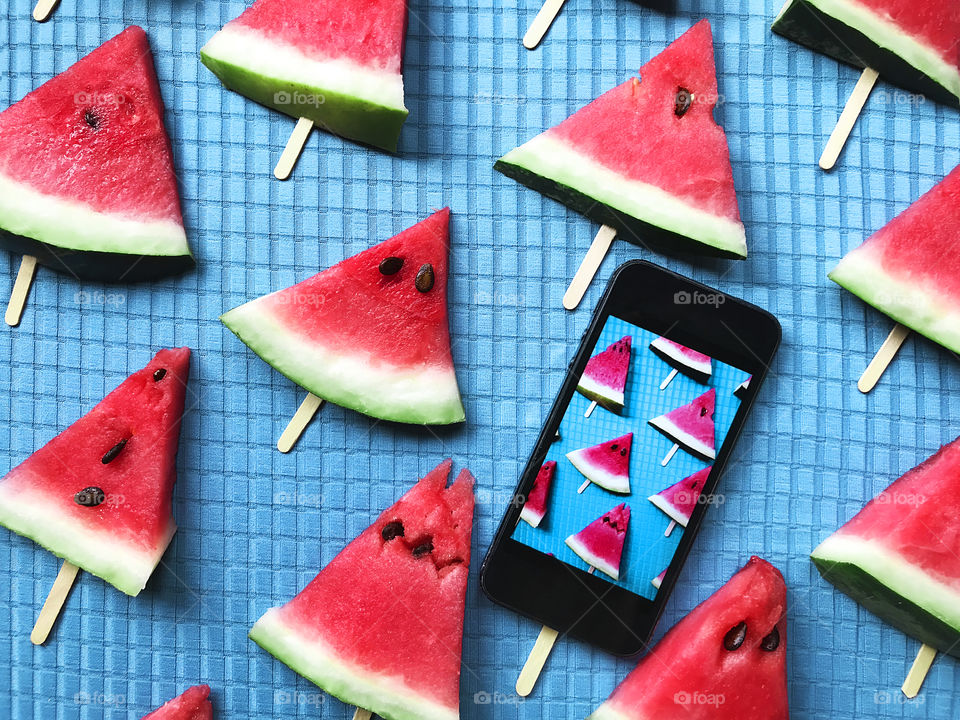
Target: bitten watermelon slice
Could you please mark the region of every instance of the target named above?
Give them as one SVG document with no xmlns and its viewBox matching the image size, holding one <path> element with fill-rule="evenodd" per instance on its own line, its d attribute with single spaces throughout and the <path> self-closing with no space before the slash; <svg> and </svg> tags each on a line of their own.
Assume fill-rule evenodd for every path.
<svg viewBox="0 0 960 720">
<path fill-rule="evenodd" d="M 960 5 L 954 0 L 815 0 L 788 0 L 773 24 L 774 31 L 792 40 L 858 68 L 871 67 L 887 80 L 904 88 L 954 106 L 960 106 Z"/>
<path fill-rule="evenodd" d="M 214 35 L 201 51 L 201 60 L 230 89 L 290 116 L 311 118 L 319 127 L 341 136 L 392 151 L 396 149 L 402 125 L 407 115 L 401 69 L 407 16 L 405 0 L 365 0 L 361 4 L 329 0 L 257 0 L 247 10 Z"/>
<path fill-rule="evenodd" d="M 638 664 L 588 720 L 653 720 L 682 718 L 689 720 L 789 720 L 786 667 L 786 589 L 780 572 L 763 559 L 753 558 L 722 587 L 674 626 Z"/>
<path fill-rule="evenodd" d="M 955 352 L 960 352 L 960 255 L 957 251 L 957 238 L 960 231 L 960 167 L 957 167 L 943 180 L 888 224 L 843 258 L 829 274 L 830 278 L 889 316 Z"/>
<path fill-rule="evenodd" d="M 908 472 L 873 499 L 855 516 L 816 548 L 810 556 L 824 578 L 869 610 L 902 631 L 941 651 L 960 657 L 960 465 L 960 441 L 959 437 L 921 464 Z"/>
<path fill-rule="evenodd" d="M 210 688 L 206 685 L 198 685 L 190 688 L 179 696 L 171 700 L 142 718 L 142 720 L 212 720 L 213 715 L 212 708 L 209 698 Z"/>
<path fill-rule="evenodd" d="M 744 227 L 740 218 L 725 132 L 712 119 L 718 96 L 711 26 L 703 19 L 640 69 L 641 78 L 634 77 L 603 95 L 559 124 L 505 155 L 495 165 L 495 169 L 601 223 L 616 227 L 624 238 L 638 243 L 682 247 L 702 253 L 741 258 L 747 253 Z"/>
<path fill-rule="evenodd" d="M 14 500 L 0 503 L 0 524 L 37 542 L 48 550 L 134 596 L 143 589 L 177 529 L 171 513 L 171 494 L 176 478 L 176 457 L 189 368 L 189 348 L 161 350 L 145 368 L 133 374 L 78 421 L 58 435 L 0 480 L 0 494 Z"/>
<path fill-rule="evenodd" d="M 611 492 L 625 494 L 630 492 L 629 464 L 633 433 L 628 434 L 597 445 L 572 451 L 566 455 L 569 461 L 591 482 Z"/>
<path fill-rule="evenodd" d="M 687 526 L 693 511 L 696 507 L 705 484 L 713 467 L 709 466 L 676 483 L 647 499 L 683 528 Z"/>
<path fill-rule="evenodd" d="M 650 425 L 690 453 L 707 460 L 715 460 L 715 429 L 713 420 L 716 391 L 712 388 L 689 403 L 648 421 Z"/>
<path fill-rule="evenodd" d="M 620 504 L 591 523 L 581 531 L 566 538 L 565 542 L 568 547 L 589 565 L 606 574 L 615 580 L 620 580 L 620 562 L 630 518 L 630 507 L 625 504 Z"/>
<path fill-rule="evenodd" d="M 547 461 L 540 469 L 528 496 L 521 511 L 520 518 L 535 528 L 538 528 L 546 513 L 548 497 L 557 465 L 556 461 Z"/>
<path fill-rule="evenodd" d="M 250 637 L 274 656 L 344 702 L 370 710 L 386 720 L 456 720 L 459 716 L 459 684 L 464 607 L 470 557 L 474 477 L 465 469 L 448 489 L 446 485 L 452 464 L 448 459 L 425 477 L 334 558 L 301 593 L 283 607 L 270 609 L 250 630 Z"/>
<path fill-rule="evenodd" d="M 221 321 L 263 359 L 287 377 L 321 398 L 375 417 L 401 422 L 424 424 L 450 424 L 465 420 L 450 348 L 446 296 L 449 237 L 449 209 L 442 210 L 391 239 L 374 246 L 294 286 L 257 299 L 223 314 Z"/>
<path fill-rule="evenodd" d="M 624 408 L 624 392 L 630 364 L 632 337 L 625 336 L 588 360 L 576 390 L 592 401 L 615 413 L 621 413 Z"/>
<path fill-rule="evenodd" d="M 52 268 L 78 277 L 109 281 L 132 281 L 178 273 L 194 266 L 184 230 L 170 146 L 163 124 L 163 106 L 146 35 L 140 27 L 131 26 L 0 114 L 0 246 L 17 253 L 33 255 Z"/>
<path fill-rule="evenodd" d="M 700 383 L 706 384 L 712 375 L 712 358 L 706 355 L 663 337 L 657 337 L 649 346 L 652 351 L 671 366 Z"/>
</svg>

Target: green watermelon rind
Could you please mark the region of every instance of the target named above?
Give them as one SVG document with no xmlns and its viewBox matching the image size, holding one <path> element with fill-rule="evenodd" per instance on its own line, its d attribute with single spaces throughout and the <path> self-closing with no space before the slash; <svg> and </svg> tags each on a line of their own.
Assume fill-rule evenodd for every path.
<svg viewBox="0 0 960 720">
<path fill-rule="evenodd" d="M 887 81 L 954 107 L 960 107 L 960 68 L 951 64 L 917 39 L 906 34 L 896 25 L 879 17 L 863 4 L 846 0 L 789 0 L 773 22 L 773 31 L 791 40 L 857 68 L 872 67 Z"/>
<path fill-rule="evenodd" d="M 564 204 L 594 221 L 615 227 L 624 239 L 643 245 L 653 245 L 668 250 L 677 249 L 702 254 L 742 259 L 747 256 L 745 229 L 742 223 L 710 213 L 653 185 L 628 179 L 544 133 L 504 155 L 493 167 L 501 173 Z"/>
<path fill-rule="evenodd" d="M 268 39 L 259 32 L 240 29 L 228 23 L 200 51 L 201 60 L 227 87 L 263 105 L 295 118 L 306 117 L 319 127 L 336 135 L 393 152 L 397 150 L 401 129 L 408 114 L 403 101 L 403 83 L 401 74 L 375 70 L 342 60 L 322 62 L 306 56 L 291 46 Z"/>
<path fill-rule="evenodd" d="M 868 245 L 862 245 L 846 255 L 828 275 L 830 279 L 893 319 L 951 350 L 960 353 L 960 312 L 929 290 L 929 283 L 912 280 L 905 276 L 898 276 L 884 266 L 879 252 Z"/>
<path fill-rule="evenodd" d="M 943 652 L 960 657 L 960 592 L 936 579 L 878 542 L 844 534 L 833 534 L 813 551 L 811 558 L 823 578 L 871 612 L 905 633 Z"/>
<path fill-rule="evenodd" d="M 602 385 L 592 378 L 583 375 L 578 382 L 577 391 L 586 398 L 596 403 L 607 410 L 616 414 L 621 414 L 624 409 L 624 392 L 618 392 L 614 395 L 614 389 L 607 386 Z"/>
<path fill-rule="evenodd" d="M 628 716 L 610 707 L 609 703 L 605 702 L 598 707 L 586 720 L 644 720 L 643 717 L 633 712 Z"/>
<path fill-rule="evenodd" d="M 368 710 L 387 720 L 459 720 L 459 709 L 448 707 L 422 695 L 404 683 L 401 679 L 383 676 L 338 657 L 328 644 L 319 639 L 311 640 L 306 638 L 301 630 L 285 622 L 280 608 L 271 608 L 257 621 L 248 633 L 250 638 L 277 659 L 327 692 L 348 704 Z M 426 674 L 430 668 L 424 668 Z"/>
</svg>

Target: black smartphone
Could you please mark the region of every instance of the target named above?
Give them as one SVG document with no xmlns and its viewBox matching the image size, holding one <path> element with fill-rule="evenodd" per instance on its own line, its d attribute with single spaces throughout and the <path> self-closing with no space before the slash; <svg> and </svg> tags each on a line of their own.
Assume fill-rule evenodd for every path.
<svg viewBox="0 0 960 720">
<path fill-rule="evenodd" d="M 612 277 L 576 353 L 481 570 L 482 588 L 493 601 L 619 656 L 635 655 L 646 648 L 707 510 L 720 499 L 716 486 L 779 345 L 782 330 L 776 318 L 758 307 L 642 260 L 623 264 Z"/>
</svg>

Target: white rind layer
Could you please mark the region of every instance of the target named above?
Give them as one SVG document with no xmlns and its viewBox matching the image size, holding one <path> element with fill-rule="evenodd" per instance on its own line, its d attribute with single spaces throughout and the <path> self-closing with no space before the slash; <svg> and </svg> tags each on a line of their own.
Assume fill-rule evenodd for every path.
<svg viewBox="0 0 960 720">
<path fill-rule="evenodd" d="M 859 568 L 893 591 L 941 620 L 952 627 L 960 629 L 960 590 L 936 579 L 879 541 L 863 539 L 854 535 L 835 533 L 822 542 L 810 555 L 815 558 L 826 562 L 848 563 Z"/>
<path fill-rule="evenodd" d="M 247 68 L 259 75 L 280 81 L 314 88 L 321 92 L 337 93 L 367 101 L 373 104 L 406 112 L 402 73 L 378 69 L 341 58 L 320 59 L 305 54 L 294 46 L 272 40 L 262 33 L 231 21 L 219 31 L 201 48 L 201 53 L 227 64 Z"/>
<path fill-rule="evenodd" d="M 624 393 L 621 391 L 616 391 L 608 386 L 602 385 L 592 378 L 582 375 L 578 383 L 577 390 L 590 398 L 590 394 L 601 397 L 620 408 L 624 407 Z"/>
<path fill-rule="evenodd" d="M 715 449 L 677 427 L 673 421 L 664 415 L 653 418 L 648 422 L 654 427 L 659 430 L 683 448 L 695 454 L 711 460 L 715 459 Z"/>
<path fill-rule="evenodd" d="M 682 514 L 677 508 L 670 504 L 660 495 L 651 495 L 648 499 L 651 503 L 662 511 L 675 522 L 685 528 L 689 521 L 689 517 Z"/>
<path fill-rule="evenodd" d="M 684 355 L 678 348 L 661 337 L 656 339 L 651 343 L 651 347 L 655 347 L 658 351 L 667 356 L 676 363 L 683 366 L 700 375 L 710 377 L 712 374 L 712 363 L 709 361 L 696 361 Z"/>
<path fill-rule="evenodd" d="M 538 527 L 544 516 L 544 513 L 537 512 L 531 509 L 526 504 L 522 509 L 519 517 L 534 528 L 538 528 Z"/>
<path fill-rule="evenodd" d="M 501 157 L 501 162 L 518 166 L 559 183 L 642 221 L 695 240 L 699 242 L 744 257 L 748 254 L 743 223 L 715 215 L 695 206 L 653 185 L 629 179 L 571 148 L 569 144 L 543 133 Z"/>
<path fill-rule="evenodd" d="M 395 720 L 459 720 L 459 709 L 443 705 L 426 697 L 409 687 L 402 679 L 378 674 L 338 657 L 332 648 L 320 638 L 309 638 L 299 629 L 285 622 L 281 608 L 271 608 L 255 624 L 249 633 L 249 637 L 292 669 L 343 701 L 371 711 L 378 715 Z M 424 668 L 424 673 L 429 673 L 429 668 Z"/>
<path fill-rule="evenodd" d="M 630 494 L 630 483 L 629 476 L 616 475 L 604 469 L 591 464 L 584 456 L 589 448 L 569 452 L 565 455 L 574 467 L 590 481 L 611 492 L 625 494 Z"/>
<path fill-rule="evenodd" d="M 66 514 L 44 494 L 31 491 L 29 478 L 22 477 L 16 469 L 0 485 L 10 500 L 0 503 L 0 524 L 18 534 L 28 537 L 54 554 L 107 581 L 128 595 L 135 596 L 143 589 L 174 535 L 176 526 L 171 517 L 168 529 L 157 546 L 151 549 L 132 548 L 110 526 L 98 531 Z"/>
<path fill-rule="evenodd" d="M 612 565 L 606 561 L 600 558 L 586 548 L 584 544 L 575 535 L 571 535 L 565 541 L 566 545 L 577 555 L 589 565 L 606 574 L 615 580 L 619 581 L 619 568 Z"/>
<path fill-rule="evenodd" d="M 9 232 L 62 248 L 80 251 L 93 251 L 152 256 L 191 256 L 183 226 L 174 220 L 139 220 L 112 213 L 100 212 L 85 204 L 41 192 L 0 172 L 0 227 Z"/>
<path fill-rule="evenodd" d="M 953 351 L 960 353 L 960 311 L 955 303 L 937 295 L 927 282 L 911 280 L 894 275 L 883 266 L 880 253 L 868 244 L 859 247 L 847 254 L 829 274 L 831 279 L 885 314 Z"/>
<path fill-rule="evenodd" d="M 657 589 L 659 590 L 661 588 L 662 582 L 661 578 L 658 576 L 651 580 L 651 585 L 652 585 Z"/>
<path fill-rule="evenodd" d="M 586 720 L 645 720 L 645 717 L 637 713 L 632 713 L 628 716 L 614 709 L 610 706 L 609 702 L 605 702 L 594 711 Z"/>
</svg>

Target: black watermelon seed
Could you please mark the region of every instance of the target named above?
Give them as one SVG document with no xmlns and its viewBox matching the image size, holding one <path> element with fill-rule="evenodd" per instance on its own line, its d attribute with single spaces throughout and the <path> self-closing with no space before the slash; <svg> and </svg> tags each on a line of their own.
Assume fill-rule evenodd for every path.
<svg viewBox="0 0 960 720">
<path fill-rule="evenodd" d="M 761 649 L 765 651 L 771 652 L 777 649 L 780 643 L 780 635 L 777 627 L 775 626 L 769 634 L 763 638 L 760 644 Z"/>
<path fill-rule="evenodd" d="M 166 373 L 166 368 L 159 368 L 154 372 L 153 376 L 154 382 L 158 382 L 164 378 Z"/>
<path fill-rule="evenodd" d="M 432 552 L 434 548 L 432 541 L 428 539 L 413 548 L 412 553 L 413 557 L 418 558 Z"/>
<path fill-rule="evenodd" d="M 743 644 L 746 638 L 747 630 L 747 626 L 745 622 L 741 621 L 727 632 L 723 641 L 724 648 L 729 651 L 734 651 L 740 648 Z"/>
<path fill-rule="evenodd" d="M 389 541 L 394 539 L 397 537 L 404 537 L 404 528 L 402 522 L 398 521 L 392 521 L 384 526 L 381 531 L 381 536 L 384 541 Z"/>
<path fill-rule="evenodd" d="M 682 117 L 689 111 L 693 98 L 692 94 L 687 88 L 679 87 L 676 94 L 675 107 L 675 115 L 678 117 Z"/>
<path fill-rule="evenodd" d="M 90 108 L 84 111 L 83 120 L 91 128 L 95 130 L 99 129 L 100 123 L 100 118 L 94 109 Z"/>
<path fill-rule="evenodd" d="M 626 456 L 627 452 L 627 450 L 628 449 L 625 448 L 621 449 L 620 454 L 622 456 Z"/>
<path fill-rule="evenodd" d="M 422 293 L 428 292 L 433 288 L 435 281 L 434 269 L 430 263 L 426 263 L 421 266 L 416 275 L 415 284 L 417 290 Z"/>
<path fill-rule="evenodd" d="M 611 445 L 611 450 L 615 451 L 618 449 L 618 445 L 619 444 L 615 443 Z"/>
<path fill-rule="evenodd" d="M 396 274 L 402 267 L 404 262 L 402 258 L 394 256 L 390 256 L 381 261 L 379 265 L 379 272 L 383 275 L 388 276 Z"/>
<path fill-rule="evenodd" d="M 94 486 L 85 488 L 74 495 L 74 501 L 79 505 L 86 507 L 95 507 L 104 502 L 105 498 L 104 492 L 101 488 Z"/>
<path fill-rule="evenodd" d="M 124 448 L 128 440 L 129 439 L 123 439 L 106 452 L 100 461 L 104 464 L 108 464 L 116 458 Z"/>
<path fill-rule="evenodd" d="M 707 409 L 706 407 L 702 407 L 700 410 L 700 413 L 699 413 L 701 417 L 705 416 L 707 413 Z"/>
</svg>

